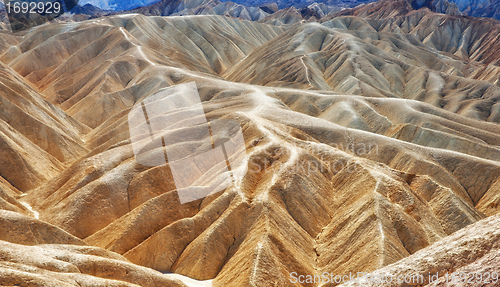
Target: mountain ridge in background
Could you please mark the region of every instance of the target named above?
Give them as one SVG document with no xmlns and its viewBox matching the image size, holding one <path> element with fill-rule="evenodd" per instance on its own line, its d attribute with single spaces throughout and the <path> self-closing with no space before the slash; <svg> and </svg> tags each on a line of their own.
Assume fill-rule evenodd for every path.
<svg viewBox="0 0 500 287">
<path fill-rule="evenodd" d="M 72 287 L 136 286 L 301 286 L 290 281 L 290 274 L 311 275 L 369 272 L 394 276 L 460 272 L 490 272 L 499 265 L 500 171 L 500 22 L 494 19 L 437 13 L 426 7 L 416 9 L 406 0 L 376 2 L 347 9 L 329 11 L 321 5 L 278 10 L 273 4 L 254 10 L 235 4 L 200 0 L 196 6 L 180 0 L 140 8 L 143 14 L 222 13 L 218 15 L 146 16 L 139 13 L 118 13 L 81 21 L 61 20 L 18 33 L 0 32 L 0 285 L 13 286 L 25 284 Z M 130 136 L 129 115 L 132 108 L 167 87 L 195 82 L 207 120 L 231 120 L 239 123 L 245 140 L 247 173 L 227 188 L 192 202 L 181 204 L 169 163 L 161 166 L 143 166 L 136 160 Z M 195 126 L 177 125 L 181 128 L 161 135 L 171 139 L 180 134 L 193 136 L 175 146 L 203 152 L 229 137 L 226 131 L 213 130 L 209 137 Z M 201 178 L 196 184 L 201 188 L 219 182 L 219 176 Z M 450 286 L 442 278 L 436 282 L 423 281 L 422 286 Z M 362 285 L 388 287 L 374 282 Z M 307 284 L 313 287 L 338 285 Z"/>
<path fill-rule="evenodd" d="M 127 0 L 123 1 L 113 0 L 82 0 L 84 1 L 79 1 L 79 5 L 82 6 L 86 4 L 90 4 L 104 10 L 110 10 L 119 11 L 130 10 L 135 8 L 152 4 L 158 2 L 158 0 Z"/>
<path fill-rule="evenodd" d="M 464 15 L 478 17 L 487 17 L 500 19 L 500 5 L 496 4 L 494 0 L 408 0 L 414 9 L 419 9 L 425 6 L 435 12 L 456 15 Z M 211 2 L 213 6 L 228 2 L 226 5 L 233 6 L 236 4 L 246 7 L 264 7 L 269 4 L 277 4 L 279 9 L 284 9 L 292 7 L 299 8 L 309 7 L 319 5 L 328 5 L 330 10 L 334 9 L 338 10 L 357 6 L 374 2 L 373 0 L 326 0 L 304 1 L 300 0 L 290 1 L 285 1 L 249 0 L 220 1 L 216 0 Z M 79 3 L 82 5 L 91 4 L 105 10 L 124 11 L 164 2 L 164 5 L 175 5 L 173 0 L 164 1 L 152 0 L 128 1 L 87 0 Z M 201 1 L 187 1 L 182 5 L 193 8 L 200 6 L 206 6 L 206 1 Z M 166 11 L 164 16 L 169 15 Z"/>
</svg>

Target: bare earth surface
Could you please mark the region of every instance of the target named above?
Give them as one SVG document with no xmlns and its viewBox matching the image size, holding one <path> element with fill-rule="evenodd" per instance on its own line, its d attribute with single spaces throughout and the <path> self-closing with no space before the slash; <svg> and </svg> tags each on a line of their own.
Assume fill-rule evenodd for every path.
<svg viewBox="0 0 500 287">
<path fill-rule="evenodd" d="M 322 283 L 291 283 L 290 273 L 317 275 L 326 272 L 337 275 L 361 272 L 398 275 L 438 273 L 499 271 L 500 151 L 500 21 L 436 14 L 424 9 L 414 11 L 395 0 L 387 10 L 363 6 L 320 22 L 278 26 L 217 16 L 145 16 L 137 14 L 119 15 L 73 23 L 51 23 L 20 34 L 0 33 L 0 286 L 330 286 Z M 130 140 L 128 114 L 134 105 L 166 87 L 195 81 L 208 119 L 235 119 L 241 126 L 245 141 L 247 174 L 228 188 L 197 201 L 181 204 L 169 166 L 147 167 L 136 162 Z M 202 149 L 203 138 L 185 142 L 186 148 Z M 429 286 L 452 286 L 441 280 L 422 283 Z M 180 128 L 179 133 L 196 135 L 196 127 Z M 213 184 L 218 178 L 208 178 L 200 186 Z M 216 132 L 213 137 L 223 139 L 225 134 Z"/>
</svg>

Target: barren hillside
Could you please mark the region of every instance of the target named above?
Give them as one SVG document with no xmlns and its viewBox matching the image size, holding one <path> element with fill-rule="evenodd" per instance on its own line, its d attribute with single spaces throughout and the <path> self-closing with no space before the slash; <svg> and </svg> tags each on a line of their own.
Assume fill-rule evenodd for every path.
<svg viewBox="0 0 500 287">
<path fill-rule="evenodd" d="M 437 14 L 423 10 L 376 16 L 359 9 L 324 21 L 277 26 L 219 16 L 147 16 L 136 14 L 119 15 L 72 23 L 50 23 L 20 34 L 0 33 L 0 286 L 221 286 L 324 286 L 319 283 L 293 283 L 289 274 L 343 274 L 378 271 L 399 274 L 415 271 L 417 260 L 432 259 L 437 265 L 418 269 L 419 273 L 478 269 L 479 264 L 498 250 L 497 220 L 500 209 L 500 70 L 499 21 Z M 181 204 L 171 167 L 179 163 L 174 160 L 159 166 L 141 165 L 136 158 L 130 135 L 129 114 L 133 107 L 168 87 L 195 82 L 207 120 L 234 120 L 240 125 L 244 140 L 246 173 L 226 187 L 201 199 Z M 164 137 L 179 138 L 182 149 L 204 151 L 212 148 L 204 143 L 229 137 L 224 130 L 212 129 L 209 137 L 199 132 L 201 125 L 180 125 Z M 467 259 L 446 265 L 444 247 Z M 469 248 L 467 235 L 489 234 Z M 214 177 L 196 181 L 198 188 L 211 185 L 219 179 Z M 482 253 L 472 257 L 466 254 L 481 249 Z"/>
</svg>

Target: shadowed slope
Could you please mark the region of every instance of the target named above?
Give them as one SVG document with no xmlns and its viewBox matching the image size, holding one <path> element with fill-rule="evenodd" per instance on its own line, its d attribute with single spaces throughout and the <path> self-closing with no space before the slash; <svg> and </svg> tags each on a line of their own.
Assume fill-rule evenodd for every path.
<svg viewBox="0 0 500 287">
<path fill-rule="evenodd" d="M 39 92 L 14 71 L 0 63 L 0 85 L 2 89 L 0 96 L 0 104 L 2 108 L 0 112 L 0 130 L 2 160 L 0 175 L 21 191 L 25 191 L 38 185 L 60 172 L 63 166 L 62 162 L 71 161 L 87 151 L 83 146 L 80 136 L 90 129 L 74 120 L 58 108 L 43 100 Z"/>
</svg>

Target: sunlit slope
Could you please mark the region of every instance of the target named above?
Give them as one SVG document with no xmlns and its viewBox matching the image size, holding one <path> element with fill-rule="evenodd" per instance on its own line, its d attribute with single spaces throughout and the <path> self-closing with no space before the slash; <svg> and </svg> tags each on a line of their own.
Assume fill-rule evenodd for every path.
<svg viewBox="0 0 500 287">
<path fill-rule="evenodd" d="M 170 18 L 153 17 L 149 18 L 138 15 L 129 15 L 65 25 L 57 24 L 35 30 L 26 36 L 20 44 L 10 49 L 3 57 L 5 62 L 37 86 L 49 101 L 59 105 L 77 119 L 91 127 L 95 127 L 111 115 L 107 114 L 104 118 L 86 118 L 80 113 L 97 101 L 108 97 L 112 93 L 134 87 L 136 77 L 142 73 L 147 73 L 156 65 L 177 67 L 212 74 L 220 73 L 241 59 L 259 45 L 273 38 L 281 32 L 282 28 L 251 22 L 244 22 L 218 16 Z M 99 110 L 105 105 L 101 101 Z M 47 55 L 38 59 L 37 55 Z"/>
<path fill-rule="evenodd" d="M 32 130 L 6 127 L 5 143 L 14 142 L 22 148 L 4 149 L 7 156 L 21 154 L 30 180 L 16 175 L 4 176 L 1 208 L 24 213 L 24 217 L 3 216 L 9 224 L 13 219 L 26 224 L 31 213 L 19 200 L 27 201 L 39 215 L 37 225 L 68 237 L 68 244 L 85 243 L 102 249 L 61 246 L 70 271 L 90 263 L 104 270 L 110 264 L 123 272 L 112 278 L 100 273 L 90 275 L 134 283 L 150 275 L 163 281 L 166 277 L 138 265 L 202 280 L 213 279 L 213 286 L 289 286 L 289 273 L 311 274 L 373 271 L 408 257 L 459 230 L 500 212 L 500 137 L 498 119 L 498 89 L 492 75 L 498 76 L 497 66 L 441 52 L 410 34 L 379 28 L 384 23 L 353 17 L 340 17 L 324 24 L 308 23 L 285 29 L 268 25 L 212 16 L 163 18 L 127 15 L 74 23 L 41 26 L 16 40 L 13 49 L 1 50 L 6 73 L 0 75 L 0 81 L 17 80 L 18 92 L 12 99 L 27 98 L 29 103 L 7 119 L 23 119 L 30 115 L 54 130 L 52 140 L 67 160 L 58 160 Z M 245 140 L 247 174 L 229 187 L 200 200 L 181 205 L 169 165 L 153 167 L 141 166 L 135 159 L 130 140 L 128 114 L 133 106 L 164 87 L 195 81 L 208 119 L 234 119 L 240 124 Z M 197 138 L 182 144 L 203 150 L 205 138 Z M 33 253 L 54 252 L 52 245 L 28 249 Z M 197 126 L 178 129 L 177 133 L 196 134 Z M 0 248 L 10 252 L 24 247 L 4 243 Z M 206 178 L 198 184 L 209 186 L 217 178 Z M 491 67 L 490 76 L 486 78 L 483 67 Z M 222 131 L 212 136 L 221 139 L 226 135 Z M 101 258 L 87 258 L 96 251 Z M 60 280 L 46 275 L 41 280 Z"/>
<path fill-rule="evenodd" d="M 82 241 L 57 227 L 25 215 L 10 211 L 0 210 L 0 226 L 4 232 L 0 233 L 0 283 L 4 286 L 103 286 L 166 286 L 178 287 L 188 286 L 170 275 L 165 275 L 153 270 L 132 264 L 118 254 L 95 247 L 88 246 Z"/>
</svg>

